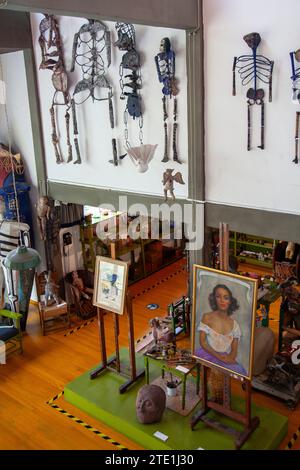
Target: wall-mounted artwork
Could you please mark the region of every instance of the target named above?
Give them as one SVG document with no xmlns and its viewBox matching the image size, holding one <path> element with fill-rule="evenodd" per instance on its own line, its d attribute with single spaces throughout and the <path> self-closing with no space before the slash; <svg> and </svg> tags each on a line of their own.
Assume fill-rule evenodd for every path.
<svg viewBox="0 0 300 470">
<path fill-rule="evenodd" d="M 74 132 L 74 141 L 77 157 L 74 163 L 81 164 L 81 157 L 78 139 L 79 134 L 76 114 L 76 106 L 81 105 L 90 98 L 94 101 L 108 101 L 109 119 L 112 130 L 114 127 L 114 117 L 112 97 L 113 95 L 111 85 L 107 77 L 107 70 L 111 63 L 111 50 L 110 33 L 106 25 L 99 21 L 91 19 L 87 23 L 83 24 L 79 30 L 74 36 L 73 45 L 71 72 L 74 72 L 75 64 L 81 69 L 82 76 L 75 86 L 73 93 L 72 104 L 72 109 Z"/>
<path fill-rule="evenodd" d="M 125 51 L 119 67 L 121 92 L 120 99 L 123 100 L 127 99 L 124 114 L 124 128 L 125 146 L 128 154 L 132 162 L 139 172 L 143 173 L 148 170 L 148 166 L 154 155 L 157 145 L 143 144 L 143 129 L 144 125 L 141 94 L 142 82 L 140 55 L 137 51 L 136 44 L 135 27 L 129 23 L 118 22 L 115 26 L 118 36 L 118 40 L 113 44 L 121 51 Z M 129 120 L 137 121 L 138 127 L 138 136 L 140 145 L 132 147 L 129 138 Z M 118 165 L 118 159 L 115 158 L 113 164 Z M 125 154 L 119 158 L 124 158 Z"/>
<path fill-rule="evenodd" d="M 43 70 L 47 69 L 52 71 L 52 83 L 55 90 L 50 110 L 52 133 L 52 142 L 56 158 L 56 163 L 59 164 L 65 162 L 60 147 L 60 141 L 59 137 L 60 133 L 57 127 L 57 112 L 60 107 L 65 107 L 65 119 L 68 153 L 67 162 L 71 162 L 73 158 L 72 151 L 72 147 L 70 139 L 70 117 L 71 99 L 68 88 L 68 77 L 65 68 L 60 32 L 57 21 L 53 15 L 45 14 L 45 18 L 41 20 L 39 27 L 40 36 L 38 41 L 41 49 L 42 59 L 39 68 Z"/>
<path fill-rule="evenodd" d="M 292 80 L 292 102 L 299 106 L 300 100 L 300 66 L 296 67 L 296 62 L 300 63 L 300 48 L 299 50 L 290 53 L 291 64 L 292 74 L 291 78 Z M 299 131 L 300 115 L 300 111 L 296 111 L 295 126 L 295 153 L 293 163 L 298 164 L 299 160 Z"/>
<path fill-rule="evenodd" d="M 125 296 L 127 287 L 128 273 L 128 263 L 104 257 L 96 256 L 95 273 L 95 280 L 93 302 L 94 305 L 103 309 L 122 315 L 124 314 Z"/>
<path fill-rule="evenodd" d="M 252 371 L 253 345 L 254 341 L 253 337 L 255 324 L 257 289 L 257 281 L 252 279 L 200 266 L 194 265 L 193 292 L 192 344 L 192 354 L 206 365 L 229 371 L 233 374 L 251 380 Z"/>
<path fill-rule="evenodd" d="M 163 84 L 162 92 L 163 96 L 162 98 L 163 110 L 164 132 L 164 154 L 162 162 L 169 162 L 168 143 L 168 127 L 172 125 L 169 119 L 170 108 L 170 99 L 173 98 L 173 130 L 172 139 L 173 161 L 178 163 L 182 163 L 179 159 L 177 149 L 177 134 L 178 126 L 177 117 L 178 113 L 177 104 L 177 96 L 179 91 L 177 85 L 177 81 L 175 77 L 175 53 L 172 49 L 170 39 L 166 37 L 161 40 L 159 51 L 155 57 L 155 61 L 159 82 Z"/>
<path fill-rule="evenodd" d="M 252 116 L 251 110 L 255 104 L 261 107 L 261 129 L 260 145 L 257 147 L 263 150 L 265 147 L 265 102 L 264 104 L 265 93 L 264 89 L 259 88 L 259 83 L 267 84 L 269 91 L 269 102 L 272 102 L 272 78 L 274 62 L 256 52 L 261 41 L 260 34 L 256 32 L 245 35 L 243 38 L 246 43 L 252 51 L 252 54 L 248 55 L 242 55 L 238 57 L 234 57 L 233 66 L 233 88 L 232 93 L 234 97 L 236 94 L 236 80 L 235 71 L 237 70 L 240 76 L 241 80 L 243 86 L 251 85 L 246 94 L 248 107 L 247 114 L 248 125 L 247 150 L 251 150 Z"/>
</svg>

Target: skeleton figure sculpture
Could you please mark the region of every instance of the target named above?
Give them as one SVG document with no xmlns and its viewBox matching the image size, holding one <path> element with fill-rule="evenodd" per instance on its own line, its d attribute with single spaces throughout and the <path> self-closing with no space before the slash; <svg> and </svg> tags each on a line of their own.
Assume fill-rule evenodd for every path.
<svg viewBox="0 0 300 470">
<path fill-rule="evenodd" d="M 159 81 L 163 84 L 162 92 L 163 96 L 162 100 L 163 104 L 164 134 L 165 138 L 163 162 L 169 162 L 168 151 L 168 123 L 167 125 L 168 114 L 167 97 L 170 98 L 174 97 L 173 119 L 173 160 L 178 163 L 181 163 L 178 157 L 177 147 L 176 144 L 178 123 L 177 122 L 177 100 L 176 96 L 178 93 L 175 76 L 175 54 L 171 47 L 170 38 L 162 38 L 160 45 L 160 52 L 155 57 L 155 62 Z"/>
<path fill-rule="evenodd" d="M 127 152 L 132 162 L 141 173 L 147 171 L 148 165 L 152 159 L 157 145 L 143 144 L 143 118 L 141 104 L 141 97 L 140 92 L 142 85 L 140 57 L 136 49 L 135 38 L 135 30 L 132 24 L 118 22 L 115 26 L 118 36 L 118 40 L 113 44 L 123 51 L 127 51 L 122 57 L 120 65 L 120 80 L 121 92 L 120 99 L 123 100 L 127 97 L 126 107 L 124 113 L 125 135 L 125 144 Z M 135 147 L 131 147 L 128 136 L 128 116 L 132 117 L 134 121 L 138 117 L 139 131 L 139 137 L 140 145 Z M 119 162 L 115 157 L 113 162 L 116 166 Z M 124 77 L 124 71 L 129 70 Z M 121 159 L 127 155 L 120 156 Z"/>
<path fill-rule="evenodd" d="M 292 74 L 291 78 L 293 83 L 292 90 L 293 94 L 292 95 L 292 102 L 296 104 L 300 104 L 300 66 L 296 67 L 295 61 L 299 63 L 300 61 L 300 48 L 294 52 L 290 52 L 290 56 L 291 64 Z M 296 112 L 295 135 L 295 155 L 292 163 L 299 164 L 299 131 L 300 115 L 300 111 Z"/>
<path fill-rule="evenodd" d="M 127 101 L 125 113 L 128 113 L 133 119 L 140 118 L 140 129 L 142 126 L 142 115 L 140 90 L 142 85 L 141 80 L 140 58 L 135 46 L 135 31 L 132 24 L 118 22 L 115 26 L 118 36 L 118 41 L 113 44 L 122 51 L 126 51 L 122 58 L 120 66 L 120 78 L 121 94 L 120 99 L 124 100 L 127 96 Z M 128 69 L 128 75 L 124 76 L 124 70 Z M 129 80 L 124 82 L 124 78 Z M 124 91 L 125 87 L 129 90 Z"/>
<path fill-rule="evenodd" d="M 81 158 L 78 140 L 78 130 L 76 114 L 76 105 L 80 105 L 90 98 L 94 101 L 101 101 L 108 100 L 109 106 L 109 116 L 111 128 L 114 128 L 114 118 L 112 96 L 112 88 L 106 76 L 106 67 L 109 68 L 111 61 L 111 52 L 110 33 L 102 22 L 94 20 L 88 20 L 88 23 L 84 24 L 74 36 L 72 58 L 71 73 L 75 68 L 75 63 L 81 68 L 82 78 L 76 85 L 73 93 L 72 104 L 72 108 L 74 132 L 74 141 L 77 157 L 75 163 L 81 164 Z M 106 64 L 101 54 L 106 49 Z M 107 96 L 102 96 L 103 90 L 107 91 Z"/>
<path fill-rule="evenodd" d="M 268 84 L 269 88 L 269 102 L 272 102 L 272 75 L 274 62 L 261 55 L 257 54 L 257 49 L 261 41 L 261 36 L 257 33 L 250 33 L 243 38 L 252 51 L 252 55 L 243 55 L 239 57 L 234 57 L 233 68 L 233 88 L 232 95 L 236 96 L 236 84 L 235 71 L 237 70 L 241 78 L 242 85 L 245 86 L 251 83 L 253 87 L 249 88 L 247 92 L 248 114 L 248 130 L 247 151 L 251 150 L 251 108 L 255 103 L 261 107 L 261 144 L 257 147 L 264 150 L 265 146 L 264 139 L 265 115 L 264 102 L 265 93 L 263 89 L 258 87 L 258 83 L 260 82 Z"/>
<path fill-rule="evenodd" d="M 181 184 L 185 184 L 183 180 L 182 175 L 179 171 L 174 175 L 172 175 L 174 169 L 166 169 L 166 170 L 163 174 L 163 180 L 165 201 L 167 201 L 168 197 L 168 190 L 173 200 L 175 200 L 174 189 L 174 181 Z"/>
<path fill-rule="evenodd" d="M 52 105 L 50 109 L 52 132 L 52 141 L 54 148 L 56 159 L 56 163 L 61 163 L 64 161 L 60 150 L 55 113 L 58 106 L 66 106 L 65 120 L 67 139 L 68 155 L 67 162 L 72 161 L 72 147 L 70 139 L 70 116 L 69 112 L 71 105 L 71 98 L 68 89 L 68 78 L 65 69 L 60 33 L 57 22 L 53 15 L 46 14 L 44 19 L 40 22 L 39 29 L 40 30 L 39 43 L 42 54 L 42 61 L 39 68 L 42 69 L 49 69 L 53 71 L 52 77 L 52 81 L 55 91 L 52 101 Z"/>
</svg>

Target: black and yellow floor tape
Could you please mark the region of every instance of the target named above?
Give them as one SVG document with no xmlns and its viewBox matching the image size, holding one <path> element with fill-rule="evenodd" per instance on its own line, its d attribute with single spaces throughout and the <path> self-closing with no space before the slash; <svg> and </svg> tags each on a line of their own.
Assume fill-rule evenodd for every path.
<svg viewBox="0 0 300 470">
<path fill-rule="evenodd" d="M 95 318 L 91 318 L 93 319 L 87 321 L 75 328 L 71 330 L 70 330 L 66 333 L 63 335 L 66 337 L 71 335 L 75 332 L 79 330 L 80 330 L 86 326 L 87 326 L 95 321 Z"/>
<path fill-rule="evenodd" d="M 300 426 L 299 426 L 296 432 L 295 432 L 285 448 L 285 450 L 292 450 L 293 446 L 294 446 L 297 439 L 299 438 L 300 434 Z"/>
<path fill-rule="evenodd" d="M 107 442 L 108 442 L 120 450 L 128 450 L 128 448 L 127 448 L 107 435 L 85 422 L 71 414 L 56 404 L 54 402 L 60 398 L 64 395 L 63 391 L 48 401 L 47 404 L 57 411 L 78 424 L 82 426 L 86 429 L 92 432 L 99 437 Z"/>
</svg>

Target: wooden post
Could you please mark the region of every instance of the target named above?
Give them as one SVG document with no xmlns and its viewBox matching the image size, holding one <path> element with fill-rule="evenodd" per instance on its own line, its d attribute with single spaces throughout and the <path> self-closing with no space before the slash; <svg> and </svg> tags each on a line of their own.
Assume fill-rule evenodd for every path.
<svg viewBox="0 0 300 470">
<path fill-rule="evenodd" d="M 104 315 L 103 310 L 98 307 L 97 306 L 97 311 L 98 321 L 99 331 L 100 349 L 101 353 L 102 365 L 98 368 L 91 372 L 90 377 L 92 379 L 96 378 L 103 370 L 107 369 L 110 365 L 114 363 L 116 359 L 116 357 L 111 358 L 108 362 L 107 359 L 106 347 L 105 338 L 104 317 Z"/>
<path fill-rule="evenodd" d="M 103 310 L 98 307 L 97 308 L 97 312 L 99 331 L 99 336 L 101 353 L 102 363 L 105 368 L 107 364 L 106 344 L 105 342 L 105 338 L 104 319 Z"/>
<path fill-rule="evenodd" d="M 128 320 L 128 328 L 129 350 L 130 364 L 131 378 L 127 382 L 120 386 L 119 390 L 121 394 L 126 391 L 128 387 L 129 387 L 136 381 L 145 375 L 145 369 L 137 373 L 136 368 L 135 350 L 134 341 L 134 324 L 133 319 L 132 302 L 131 297 L 129 292 L 127 292 L 126 297 L 126 301 Z"/>
<path fill-rule="evenodd" d="M 120 362 L 119 343 L 119 315 L 116 313 L 114 313 L 114 328 L 115 344 L 116 362 L 116 369 L 120 374 L 121 369 Z"/>
<path fill-rule="evenodd" d="M 131 369 L 131 375 L 132 379 L 136 379 L 136 363 L 135 356 L 134 335 L 134 324 L 133 319 L 132 302 L 130 293 L 127 293 L 126 300 L 127 305 L 128 323 L 129 328 L 128 328 L 129 350 Z"/>
</svg>

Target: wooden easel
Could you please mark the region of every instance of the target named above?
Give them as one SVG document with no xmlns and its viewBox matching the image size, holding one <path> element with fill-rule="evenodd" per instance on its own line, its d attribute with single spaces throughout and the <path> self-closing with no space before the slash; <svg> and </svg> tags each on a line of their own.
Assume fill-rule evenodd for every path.
<svg viewBox="0 0 300 470">
<path fill-rule="evenodd" d="M 197 412 L 191 419 L 191 428 L 193 429 L 200 420 L 209 426 L 220 431 L 228 433 L 235 438 L 235 448 L 239 450 L 249 437 L 258 426 L 260 421 L 258 417 L 251 418 L 251 381 L 241 377 L 239 378 L 228 372 L 220 371 L 220 369 L 202 364 L 201 371 L 202 409 Z M 223 390 L 223 403 L 221 404 L 208 400 L 208 388 L 207 384 L 208 378 L 208 369 L 216 370 L 222 374 L 224 379 Z M 242 381 L 245 388 L 246 399 L 245 414 L 237 412 L 231 408 L 231 377 L 236 378 Z M 220 223 L 220 230 L 219 240 L 220 248 L 219 253 L 220 261 L 220 270 L 228 271 L 229 257 L 229 231 L 228 224 Z M 210 410 L 216 411 L 244 425 L 245 429 L 241 432 L 223 424 L 216 420 L 206 416 Z"/>
<path fill-rule="evenodd" d="M 126 306 L 128 321 L 129 354 L 130 360 L 130 375 L 127 374 L 121 371 L 120 355 L 119 350 L 119 342 L 118 338 L 119 334 L 119 315 L 113 312 L 114 318 L 115 351 L 115 355 L 109 360 L 107 360 L 104 320 L 104 310 L 98 307 L 97 306 L 97 311 L 99 331 L 100 346 L 102 362 L 102 365 L 91 373 L 90 378 L 93 379 L 97 377 L 103 371 L 107 369 L 117 373 L 127 378 L 129 377 L 129 380 L 120 386 L 119 389 L 120 393 L 124 393 L 132 384 L 145 375 L 145 370 L 138 372 L 136 370 L 135 350 L 134 343 L 134 330 L 132 306 L 132 302 L 129 292 L 126 295 Z"/>
<path fill-rule="evenodd" d="M 212 368 L 202 364 L 201 367 L 201 381 L 202 403 L 202 409 L 193 416 L 191 422 L 191 428 L 193 429 L 200 420 L 204 422 L 207 425 L 219 431 L 228 433 L 235 438 L 235 445 L 236 449 L 240 449 L 242 445 L 243 445 L 258 426 L 260 421 L 258 417 L 251 418 L 251 381 L 247 380 L 244 381 L 246 398 L 245 409 L 245 414 L 234 411 L 231 407 L 230 373 L 224 375 L 223 404 L 219 404 L 213 401 L 208 400 L 208 388 L 207 384 L 208 374 L 208 369 Z M 208 417 L 207 413 L 212 410 L 218 412 L 244 425 L 245 429 L 241 432 L 223 424 L 216 420 Z"/>
</svg>

